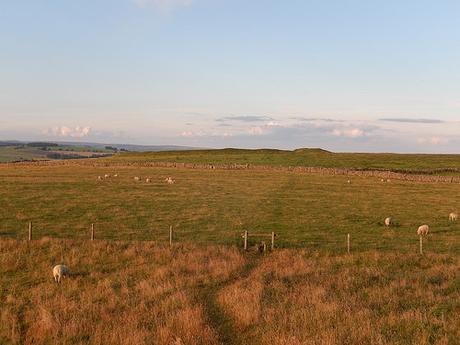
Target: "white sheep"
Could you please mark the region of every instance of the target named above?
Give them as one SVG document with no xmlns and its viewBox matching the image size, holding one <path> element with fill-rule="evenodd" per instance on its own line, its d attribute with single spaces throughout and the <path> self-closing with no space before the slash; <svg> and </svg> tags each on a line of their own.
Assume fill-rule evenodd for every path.
<svg viewBox="0 0 460 345">
<path fill-rule="evenodd" d="M 392 181 L 389 179 L 387 179 L 386 182 L 388 182 L 388 183 Z"/>
<path fill-rule="evenodd" d="M 60 283 L 62 278 L 67 276 L 70 275 L 70 271 L 68 267 L 64 265 L 56 265 L 53 269 L 53 275 L 55 282 Z"/>
<path fill-rule="evenodd" d="M 392 225 L 392 221 L 391 217 L 387 217 L 384 221 L 384 223 L 386 227 L 390 227 Z"/>
<path fill-rule="evenodd" d="M 106 178 L 110 178 L 110 175 L 109 174 L 105 174 L 104 177 L 104 178 L 108 179 Z"/>
<path fill-rule="evenodd" d="M 449 220 L 452 221 L 456 221 L 460 218 L 459 217 L 458 213 L 453 212 L 449 214 Z"/>
<path fill-rule="evenodd" d="M 136 177 L 138 176 L 134 177 L 135 182 L 136 181 L 140 181 L 140 177 Z"/>
<path fill-rule="evenodd" d="M 425 224 L 426 225 L 422 225 L 418 228 L 417 233 L 419 236 L 423 236 L 428 234 L 429 230 L 429 226 Z"/>
<path fill-rule="evenodd" d="M 151 178 L 147 178 L 146 181 L 146 183 L 151 183 L 152 179 L 151 181 Z"/>
<path fill-rule="evenodd" d="M 350 184 L 351 184 L 351 180 L 347 180 L 347 183 Z"/>
<path fill-rule="evenodd" d="M 113 177 L 117 178 L 118 176 L 118 174 L 114 174 Z"/>
<path fill-rule="evenodd" d="M 164 180 L 169 184 L 174 184 L 175 181 L 170 177 L 168 177 Z"/>
<path fill-rule="evenodd" d="M 102 176 L 98 176 L 98 180 L 102 180 Z"/>
<path fill-rule="evenodd" d="M 385 182 L 385 180 L 383 179 L 381 179 L 381 182 Z"/>
</svg>

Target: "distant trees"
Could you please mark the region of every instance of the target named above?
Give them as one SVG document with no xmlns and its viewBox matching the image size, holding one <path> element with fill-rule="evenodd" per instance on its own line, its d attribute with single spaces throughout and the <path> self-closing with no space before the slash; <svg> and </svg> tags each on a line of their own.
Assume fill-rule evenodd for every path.
<svg viewBox="0 0 460 345">
<path fill-rule="evenodd" d="M 27 143 L 26 146 L 31 147 L 39 147 L 43 148 L 50 147 L 55 147 L 60 146 L 56 143 L 44 142 L 29 142 L 31 143 Z"/>
<path fill-rule="evenodd" d="M 47 158 L 52 159 L 72 159 L 87 158 L 87 157 L 76 154 L 67 154 L 52 152 L 54 153 L 48 153 L 46 156 Z"/>
<path fill-rule="evenodd" d="M 73 154 L 65 153 L 51 152 L 46 155 L 47 158 L 50 159 L 56 160 L 75 159 L 95 158 L 99 158 L 112 156 L 112 154 L 99 154 L 85 155 Z"/>
</svg>

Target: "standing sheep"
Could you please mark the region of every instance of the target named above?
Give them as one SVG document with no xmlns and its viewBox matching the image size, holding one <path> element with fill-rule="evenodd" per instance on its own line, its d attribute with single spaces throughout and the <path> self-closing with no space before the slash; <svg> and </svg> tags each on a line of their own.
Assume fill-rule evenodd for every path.
<svg viewBox="0 0 460 345">
<path fill-rule="evenodd" d="M 429 230 L 429 226 L 425 224 L 426 225 L 422 225 L 418 228 L 417 233 L 419 236 L 423 236 L 428 234 Z"/>
<path fill-rule="evenodd" d="M 134 177 L 135 182 L 136 181 L 140 181 L 140 177 L 136 177 L 138 176 Z"/>
<path fill-rule="evenodd" d="M 456 221 L 460 218 L 459 217 L 458 213 L 457 213 L 454 212 L 450 213 L 449 217 L 449 221 Z"/>
<path fill-rule="evenodd" d="M 98 176 L 97 180 L 98 178 L 98 180 L 102 180 L 102 176 Z"/>
<path fill-rule="evenodd" d="M 168 177 L 164 180 L 169 184 L 174 184 L 175 181 L 170 177 Z"/>
<path fill-rule="evenodd" d="M 392 221 L 391 217 L 387 217 L 384 221 L 384 223 L 386 227 L 390 227 L 392 225 Z"/>
<path fill-rule="evenodd" d="M 105 174 L 104 177 L 104 178 L 108 179 L 106 178 L 110 178 L 110 175 L 109 174 Z"/>
<path fill-rule="evenodd" d="M 151 181 L 151 178 L 147 178 L 146 181 L 146 183 L 151 183 L 152 179 Z"/>
<path fill-rule="evenodd" d="M 53 275 L 55 282 L 60 283 L 62 278 L 67 276 L 70 275 L 70 271 L 68 267 L 64 265 L 56 265 L 53 269 Z"/>
</svg>

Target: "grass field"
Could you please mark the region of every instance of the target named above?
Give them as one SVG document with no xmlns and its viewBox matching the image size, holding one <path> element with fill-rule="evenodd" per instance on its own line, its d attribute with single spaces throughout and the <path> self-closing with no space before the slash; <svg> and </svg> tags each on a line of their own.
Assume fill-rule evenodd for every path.
<svg viewBox="0 0 460 345">
<path fill-rule="evenodd" d="M 448 213 L 460 209 L 460 184 L 422 183 L 393 180 L 386 184 L 375 178 L 355 177 L 348 185 L 346 176 L 327 176 L 289 172 L 204 170 L 127 167 L 96 167 L 78 165 L 74 166 L 20 166 L 0 167 L 0 203 L 0 236 L 25 239 L 28 221 L 33 221 L 35 237 L 48 236 L 74 238 L 87 238 L 90 224 L 96 223 L 96 236 L 106 239 L 167 241 L 169 226 L 173 226 L 178 241 L 212 244 L 241 244 L 241 233 L 245 230 L 252 232 L 276 232 L 278 246 L 326 250 L 339 253 L 343 252 L 346 234 L 351 233 L 353 251 L 366 251 L 371 249 L 415 252 L 418 246 L 417 227 L 426 222 L 433 229 L 426 242 L 426 249 L 440 253 L 452 253 L 460 251 L 460 223 L 449 223 Z M 390 215 L 398 223 L 391 229 L 384 229 L 383 220 Z M 120 177 L 97 181 L 97 175 L 118 173 Z M 135 182 L 133 176 L 152 177 L 153 183 Z M 172 176 L 177 182 L 169 186 L 163 181 L 166 176 Z"/>
<path fill-rule="evenodd" d="M 199 287 L 203 289 L 226 279 L 244 264 L 242 256 L 235 249 L 214 247 L 198 248 L 193 246 L 178 247 L 171 251 L 151 243 L 116 243 L 99 242 L 91 244 L 71 241 L 57 241 L 44 239 L 31 245 L 9 241 L 0 241 L 0 344 L 170 344 L 219 344 L 216 332 L 208 325 L 201 301 L 196 301 L 196 292 Z M 73 274 L 58 286 L 52 279 L 51 270 L 55 262 L 64 262 L 73 269 Z"/>
<path fill-rule="evenodd" d="M 459 344 L 460 334 L 460 262 L 458 256 L 442 255 L 414 255 L 363 253 L 350 256 L 329 256 L 301 250 L 279 250 L 269 255 L 244 254 L 232 247 L 177 245 L 171 250 L 151 242 L 124 242 L 51 240 L 46 238 L 32 243 L 0 240 L 0 344 L 176 344 L 199 345 L 230 344 L 279 345 L 322 344 L 326 345 L 357 344 L 414 344 Z M 51 273 L 53 265 L 64 261 L 74 272 L 59 285 L 53 282 Z"/>
<path fill-rule="evenodd" d="M 116 161 L 116 166 L 95 166 L 79 161 L 70 165 L 0 165 L 0 344 L 139 344 L 182 345 L 214 344 L 297 345 L 433 344 L 440 345 L 460 344 L 460 223 L 448 222 L 448 213 L 460 210 L 460 183 L 427 183 L 396 180 L 384 182 L 377 178 L 359 177 L 329 176 L 270 170 L 225 170 L 165 168 L 150 168 L 119 163 L 136 161 L 138 154 L 116 156 L 103 161 Z M 254 251 L 243 252 L 241 233 L 246 230 L 252 233 L 277 232 L 277 249 L 262 256 Z M 57 263 L 68 264 L 74 273 L 59 286 L 52 281 L 51 269 Z M 418 255 L 419 239 L 415 231 L 421 223 L 428 223 L 432 229 L 424 242 L 425 255 Z M 33 221 L 34 242 L 26 242 L 28 221 Z M 397 223 L 388 229 L 383 226 L 383 219 L 390 215 Z M 174 246 L 167 246 L 170 224 L 174 227 Z M 95 223 L 96 241 L 89 241 L 90 223 Z M 351 255 L 346 254 L 346 234 L 351 234 Z M 97 176 L 116 173 L 120 176 L 98 181 Z M 176 181 L 172 186 L 163 181 L 168 175 Z M 135 176 L 143 177 L 141 182 L 134 181 Z M 149 176 L 153 183 L 144 182 Z"/>
<path fill-rule="evenodd" d="M 0 146 L 0 163 L 11 162 L 16 161 L 39 160 L 46 159 L 47 152 L 38 150 L 37 148 L 31 147 L 27 147 L 21 148 L 17 146 Z"/>
<path fill-rule="evenodd" d="M 65 146 L 61 145 L 57 146 L 42 147 L 36 146 L 17 145 L 13 146 L 0 146 L 0 163 L 16 162 L 23 161 L 35 161 L 57 159 L 53 158 L 52 154 L 57 157 L 79 157 L 86 158 L 98 155 L 103 155 L 112 154 L 114 151 L 89 147 L 77 146 Z M 46 151 L 42 149 L 46 147 Z"/>
<path fill-rule="evenodd" d="M 383 169 L 395 171 L 408 170 L 425 170 L 430 171 L 448 169 L 460 169 L 460 155 L 411 154 L 373 153 L 334 153 L 318 149 L 301 149 L 293 151 L 271 150 L 250 150 L 225 149 L 221 150 L 210 150 L 146 153 L 127 153 L 114 156 L 111 160 L 117 162 L 176 162 L 210 164 L 246 164 L 280 166 L 299 166 L 345 168 L 374 169 Z"/>
</svg>

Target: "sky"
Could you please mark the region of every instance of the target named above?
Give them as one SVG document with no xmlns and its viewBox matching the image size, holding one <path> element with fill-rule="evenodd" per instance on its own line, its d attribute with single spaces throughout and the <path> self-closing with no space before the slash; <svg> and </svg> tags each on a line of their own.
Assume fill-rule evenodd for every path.
<svg viewBox="0 0 460 345">
<path fill-rule="evenodd" d="M 0 0 L 0 139 L 67 141 L 208 147 L 281 148 L 319 147 L 334 151 L 460 153 L 460 26 L 458 22 L 460 1 L 284 0 Z"/>
</svg>

